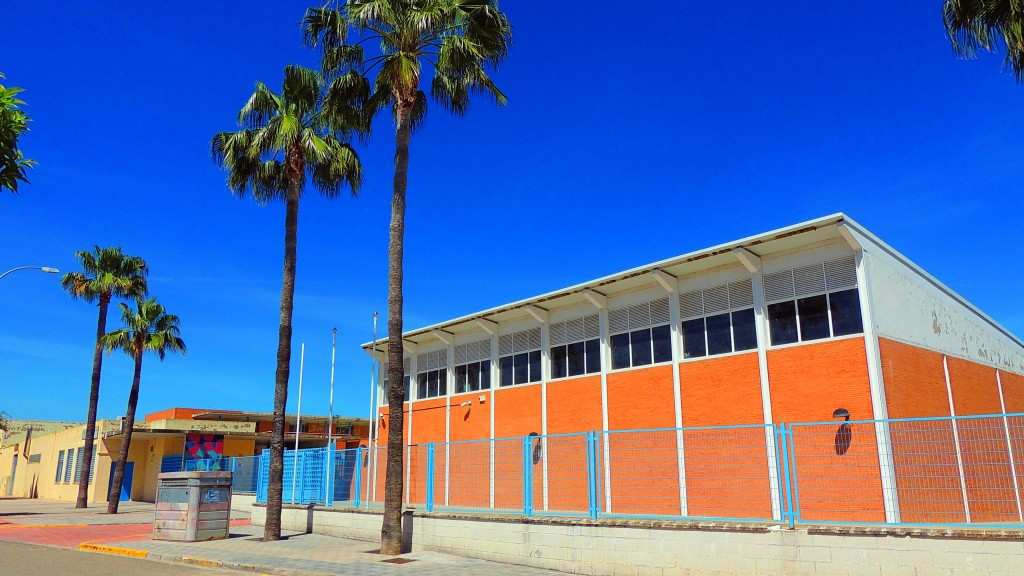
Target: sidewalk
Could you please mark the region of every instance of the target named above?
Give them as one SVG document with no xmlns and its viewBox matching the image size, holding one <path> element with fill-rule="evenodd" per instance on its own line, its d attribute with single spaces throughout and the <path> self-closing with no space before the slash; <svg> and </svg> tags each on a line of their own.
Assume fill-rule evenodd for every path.
<svg viewBox="0 0 1024 576">
<path fill-rule="evenodd" d="M 237 569 L 251 572 L 289 576 L 346 575 L 373 576 L 496 576 L 559 576 L 560 572 L 461 557 L 437 552 L 420 552 L 386 557 L 377 553 L 378 543 L 283 531 L 284 540 L 262 543 L 263 527 L 250 526 L 247 519 L 233 520 L 229 539 L 189 543 L 150 540 L 153 504 L 122 503 L 123 515 L 111 516 L 105 514 L 105 507 L 96 506 L 83 510 L 75 510 L 72 503 L 37 500 L 0 500 L 0 539 L 27 542 L 172 562 Z"/>
</svg>

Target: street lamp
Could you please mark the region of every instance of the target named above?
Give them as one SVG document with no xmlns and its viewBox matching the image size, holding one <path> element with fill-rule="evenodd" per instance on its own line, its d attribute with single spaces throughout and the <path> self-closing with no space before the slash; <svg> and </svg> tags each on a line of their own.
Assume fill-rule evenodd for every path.
<svg viewBox="0 0 1024 576">
<path fill-rule="evenodd" d="M 56 274 L 60 273 L 58 269 L 50 267 L 30 266 L 21 266 L 9 270 L 0 275 L 0 279 L 1 279 L 12 273 L 16 271 L 28 269 L 36 269 L 41 271 L 45 273 Z"/>
</svg>

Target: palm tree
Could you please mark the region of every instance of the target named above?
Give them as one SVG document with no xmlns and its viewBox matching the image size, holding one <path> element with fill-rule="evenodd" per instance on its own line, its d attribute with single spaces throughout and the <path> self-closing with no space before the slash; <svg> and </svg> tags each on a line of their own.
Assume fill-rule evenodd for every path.
<svg viewBox="0 0 1024 576">
<path fill-rule="evenodd" d="M 29 117 L 19 107 L 25 103 L 16 96 L 23 90 L 16 87 L 7 88 L 0 83 L 0 192 L 5 188 L 16 194 L 18 190 L 19 181 L 27 183 L 26 170 L 36 165 L 36 161 L 24 158 L 18 146 L 18 141 L 21 135 L 28 130 Z M 4 74 L 0 73 L 0 79 L 4 79 Z"/>
<path fill-rule="evenodd" d="M 122 441 L 114 474 L 111 484 L 107 510 L 108 514 L 117 514 L 120 494 L 124 479 L 124 472 L 128 457 L 138 400 L 143 356 L 145 352 L 155 352 L 162 362 L 168 351 L 186 355 L 186 346 L 180 335 L 179 320 L 176 315 L 166 313 L 166 309 L 153 298 L 145 299 L 137 298 L 135 311 L 127 305 L 121 302 L 123 328 L 111 332 L 103 337 L 103 343 L 108 353 L 118 350 L 125 351 L 134 361 L 134 374 L 122 431 Z"/>
<path fill-rule="evenodd" d="M 346 183 L 354 196 L 361 183 L 361 165 L 357 154 L 346 140 L 351 134 L 362 129 L 365 123 L 357 105 L 368 90 L 367 86 L 346 84 L 347 78 L 337 78 L 329 84 L 318 71 L 296 66 L 287 66 L 280 96 L 261 83 L 257 83 L 255 91 L 239 113 L 238 122 L 243 130 L 216 134 L 211 143 L 212 156 L 228 172 L 227 183 L 232 192 L 240 198 L 250 194 L 261 205 L 282 197 L 285 202 L 284 268 L 280 304 L 280 318 L 275 383 L 267 514 L 264 539 L 280 540 L 285 416 L 290 368 L 293 300 L 296 269 L 297 218 L 300 197 L 309 178 L 323 197 L 336 198 Z"/>
<path fill-rule="evenodd" d="M 388 328 L 389 425 L 384 517 L 382 527 L 382 554 L 401 553 L 401 504 L 403 489 L 403 462 L 402 441 L 403 419 L 403 252 L 409 148 L 412 132 L 424 120 L 427 110 L 427 96 L 420 87 L 424 69 L 432 70 L 431 95 L 436 102 L 461 117 L 468 110 L 471 94 L 484 95 L 503 105 L 507 100 L 488 75 L 487 69 L 494 69 L 504 60 L 511 42 L 511 27 L 506 17 L 497 7 L 497 0 L 349 0 L 335 8 L 310 8 L 303 21 L 308 45 L 323 47 L 322 66 L 326 73 L 376 73 L 373 90 L 366 103 L 368 117 L 386 107 L 392 112 L 396 128 L 392 208 L 389 237 Z M 380 45 L 380 52 L 367 59 L 361 46 L 368 41 Z"/>
<path fill-rule="evenodd" d="M 1004 66 L 1012 70 L 1018 82 L 1024 82 L 1024 4 L 1019 0 L 945 0 L 943 6 L 943 20 L 955 53 L 963 58 L 974 58 L 980 49 L 992 52 L 998 51 L 1001 45 L 1006 51 Z"/>
<path fill-rule="evenodd" d="M 80 260 L 83 271 L 66 273 L 62 279 L 62 287 L 74 298 L 98 303 L 99 313 L 93 359 L 93 366 L 86 429 L 86 440 L 83 452 L 79 490 L 75 508 L 87 508 L 89 480 L 93 457 L 93 450 L 101 372 L 103 343 L 108 307 L 112 297 L 125 298 L 143 297 L 147 292 L 148 266 L 142 258 L 124 254 L 120 247 L 101 248 L 94 245 L 94 252 L 76 251 L 75 256 Z"/>
</svg>

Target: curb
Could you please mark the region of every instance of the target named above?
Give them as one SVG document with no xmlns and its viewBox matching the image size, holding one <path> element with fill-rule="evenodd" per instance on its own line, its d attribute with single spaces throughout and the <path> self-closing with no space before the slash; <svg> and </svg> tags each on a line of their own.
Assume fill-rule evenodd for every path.
<svg viewBox="0 0 1024 576">
<path fill-rule="evenodd" d="M 94 552 L 132 557 L 141 558 L 147 558 L 150 552 L 139 550 L 110 546 L 83 543 L 78 546 L 79 550 Z"/>
<path fill-rule="evenodd" d="M 149 559 L 157 560 L 166 562 L 216 568 L 222 568 L 257 573 L 259 573 L 265 576 L 269 574 L 297 574 L 294 571 L 282 570 L 259 565 L 225 561 L 220 561 L 196 557 L 186 556 L 179 556 L 171 554 L 153 553 L 149 555 Z"/>
</svg>

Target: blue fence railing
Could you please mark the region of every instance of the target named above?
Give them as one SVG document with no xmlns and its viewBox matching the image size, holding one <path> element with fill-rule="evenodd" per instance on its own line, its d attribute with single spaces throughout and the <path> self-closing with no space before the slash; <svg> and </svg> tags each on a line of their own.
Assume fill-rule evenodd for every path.
<svg viewBox="0 0 1024 576">
<path fill-rule="evenodd" d="M 1024 527 L 1024 413 L 940 418 L 605 431 L 412 445 L 403 448 L 404 504 L 429 511 L 455 511 L 560 516 L 664 518 L 781 522 L 791 525 L 817 523 Z M 372 449 L 285 451 L 282 501 L 363 508 L 383 506 L 387 447 Z M 269 472 L 269 450 L 259 456 L 256 499 L 265 502 Z"/>
</svg>

